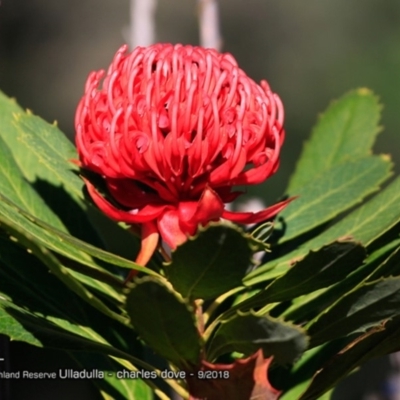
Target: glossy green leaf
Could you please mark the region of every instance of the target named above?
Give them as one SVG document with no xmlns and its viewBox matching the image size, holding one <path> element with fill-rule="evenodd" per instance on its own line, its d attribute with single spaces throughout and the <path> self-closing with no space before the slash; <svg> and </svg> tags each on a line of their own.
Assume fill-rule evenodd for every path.
<svg viewBox="0 0 400 400">
<path fill-rule="evenodd" d="M 18 242 L 30 252 L 40 259 L 42 263 L 70 289 L 89 304 L 104 314 L 124 324 L 128 323 L 127 319 L 123 317 L 119 314 L 113 311 L 101 300 L 91 292 L 75 278 L 65 266 L 47 249 L 39 244 L 28 234 L 19 232 L 11 227 L 7 227 L 9 231 L 11 231 L 14 237 L 18 237 Z M 113 294 L 112 288 L 108 288 L 109 293 Z"/>
<path fill-rule="evenodd" d="M 344 347 L 344 340 L 337 340 L 308 350 L 301 356 L 299 360 L 295 362 L 290 370 L 284 377 L 280 384 L 283 387 L 284 391 L 280 398 L 283 400 L 288 400 L 299 399 L 300 395 L 304 392 L 309 385 L 314 374 L 318 370 Z"/>
<path fill-rule="evenodd" d="M 97 246 L 107 243 L 108 247 L 112 249 L 118 248 L 118 243 L 131 243 L 131 248 L 138 248 L 137 241 L 131 235 L 114 223 L 110 229 L 110 221 L 95 207 L 91 207 L 91 218 L 88 218 L 87 209 L 90 203 L 84 200 L 83 191 L 84 184 L 78 175 L 78 168 L 69 160 L 78 158 L 74 146 L 58 128 L 55 124 L 50 124 L 29 112 L 25 112 L 17 103 L 0 92 L 0 136 L 8 147 L 22 174 L 32 185 L 53 211 L 62 221 L 72 235 Z M 112 232 L 112 236 L 102 233 L 97 225 L 106 225 Z M 42 219 L 40 215 L 32 212 L 33 216 Z"/>
<path fill-rule="evenodd" d="M 400 277 L 382 279 L 374 282 L 363 284 L 345 295 L 339 299 L 330 307 L 321 314 L 312 320 L 307 326 L 307 331 L 311 338 L 311 346 L 315 346 L 322 343 L 354 332 L 362 332 L 385 319 L 391 318 L 400 314 Z"/>
<path fill-rule="evenodd" d="M 311 241 L 313 247 L 321 245 L 330 238 L 335 237 L 351 236 L 362 243 L 367 246 L 400 221 L 400 209 L 398 206 L 400 199 L 400 176 L 386 188 L 352 213 L 347 217 L 337 223 L 327 230 L 321 235 Z M 310 246 L 309 242 L 306 246 Z"/>
<path fill-rule="evenodd" d="M 400 222 L 400 209 L 398 205 L 400 202 L 400 177 L 397 177 L 391 184 L 370 200 L 318 236 L 302 244 L 299 248 L 265 264 L 246 276 L 247 282 L 254 281 L 261 282 L 281 275 L 286 272 L 291 262 L 304 258 L 309 251 L 319 249 L 323 246 L 340 238 L 351 238 L 367 246 L 386 232 L 395 225 Z"/>
<path fill-rule="evenodd" d="M 0 136 L 0 193 L 4 195 L 13 201 L 24 210 L 36 216 L 46 222 L 60 229 L 65 231 L 65 228 L 58 216 L 48 208 L 46 204 L 43 200 L 24 178 L 20 172 L 18 167 L 12 156 L 8 147 Z"/>
<path fill-rule="evenodd" d="M 201 349 L 200 343 L 201 339 L 197 330 L 192 307 L 166 284 L 152 277 L 146 277 L 136 280 L 127 295 L 126 309 L 134 327 L 144 341 L 155 351 L 180 368 L 187 369 L 198 363 Z"/>
<path fill-rule="evenodd" d="M 4 237 L 0 239 L 0 333 L 7 335 L 13 340 L 17 340 L 41 347 L 49 347 L 72 351 L 92 351 L 90 359 L 100 359 L 113 365 L 112 371 L 119 370 L 123 368 L 130 370 L 134 369 L 131 363 L 148 369 L 148 366 L 127 351 L 132 351 L 133 346 L 127 346 L 119 340 L 122 335 L 126 337 L 127 332 L 131 334 L 130 329 L 117 323 L 99 313 L 80 299 L 78 296 L 47 270 L 40 260 L 17 245 L 8 241 Z M 138 386 L 128 381 L 119 383 L 110 378 L 109 385 L 113 384 L 122 394 L 129 390 L 143 389 L 143 382 L 135 378 Z M 115 359 L 116 363 L 109 361 L 107 354 Z M 122 348 L 114 347 L 114 341 Z M 100 369 L 100 363 L 92 368 Z M 83 352 L 76 355 L 82 356 Z M 147 388 L 143 393 L 148 392 Z"/>
<path fill-rule="evenodd" d="M 332 167 L 341 163 L 346 160 L 369 155 L 379 130 L 380 106 L 377 99 L 370 90 L 363 88 L 350 92 L 332 104 L 320 118 L 312 133 L 311 137 L 305 145 L 301 156 L 297 164 L 295 172 L 290 181 L 287 192 L 291 194 L 296 194 L 306 184 L 324 173 Z"/>
<path fill-rule="evenodd" d="M 70 260 L 58 258 L 44 246 L 41 246 L 40 242 L 26 230 L 22 229 L 14 224 L 15 220 L 11 220 L 0 214 L 0 224 L 12 239 L 18 242 L 30 252 L 37 250 L 39 245 L 41 250 L 38 250 L 37 256 L 47 258 L 43 254 L 44 251 L 53 261 L 47 267 L 53 266 L 64 271 L 58 275 L 60 279 L 66 279 L 71 280 L 77 284 L 83 283 L 87 284 L 100 292 L 104 295 L 121 303 L 122 299 L 121 295 L 115 288 L 121 286 L 121 281 L 105 270 L 95 264 L 91 267 L 82 266 L 77 263 L 72 270 L 65 267 L 66 264 L 71 269 L 71 264 Z M 87 292 L 87 300 L 93 296 Z M 94 277 L 89 280 L 87 276 Z M 76 272 L 77 270 L 82 273 Z"/>
<path fill-rule="evenodd" d="M 4 334 L 14 340 L 22 340 L 30 344 L 42 347 L 48 347 L 74 351 L 90 351 L 111 356 L 118 362 L 118 364 L 126 369 L 131 370 L 135 369 L 134 364 L 151 370 L 151 367 L 134 356 L 126 353 L 108 344 L 106 340 L 92 329 L 85 326 L 79 326 L 62 319 L 58 319 L 34 314 L 9 302 L 4 302 L 2 294 L 0 291 L 0 333 Z M 155 387 L 153 381 L 145 381 L 149 385 Z"/>
<path fill-rule="evenodd" d="M 219 295 L 242 284 L 241 280 L 251 264 L 251 258 L 252 250 L 244 233 L 234 225 L 212 224 L 205 228 L 201 228 L 197 236 L 188 240 L 173 252 L 172 263 L 166 266 L 165 270 L 168 278 L 174 287 L 183 297 L 191 299 L 208 299 Z"/>
<path fill-rule="evenodd" d="M 386 180 L 390 175 L 391 163 L 387 156 L 369 156 L 359 159 L 351 160 L 334 166 L 322 175 L 311 181 L 296 192 L 299 197 L 285 208 L 279 215 L 279 219 L 283 219 L 285 227 L 284 236 L 280 239 L 280 243 L 288 241 L 332 219 L 339 214 L 360 202 L 368 195 L 377 191 L 380 184 Z"/>
<path fill-rule="evenodd" d="M 51 125 L 39 117 L 34 115 L 29 111 L 25 113 L 16 103 L 14 100 L 7 98 L 4 94 L 0 92 L 0 135 L 10 149 L 13 156 L 24 175 L 31 182 L 35 181 L 38 177 L 47 181 L 57 186 L 63 184 L 68 191 L 75 196 L 82 197 L 82 191 L 83 183 L 77 175 L 70 172 L 79 170 L 69 160 L 77 158 L 75 149 L 73 145 L 62 133 L 55 124 Z"/>
<path fill-rule="evenodd" d="M 154 399 L 151 388 L 140 378 L 124 378 L 122 379 L 117 376 L 117 372 L 134 372 L 122 367 L 121 364 L 102 354 L 98 354 L 78 352 L 70 353 L 70 355 L 82 369 L 104 371 L 104 379 L 96 379 L 91 382 L 100 390 L 105 398 L 111 400 L 152 400 Z"/>
<path fill-rule="evenodd" d="M 303 353 L 307 347 L 308 343 L 307 337 L 304 331 L 300 328 L 288 323 L 274 319 L 267 315 L 258 315 L 252 311 L 247 313 L 238 313 L 233 317 L 221 323 L 207 345 L 207 358 L 211 361 L 215 360 L 218 356 L 228 353 L 235 352 L 243 353 L 246 357 L 254 354 L 258 349 L 262 348 L 265 357 L 273 356 L 275 361 L 282 364 L 291 363 Z"/>
<path fill-rule="evenodd" d="M 49 225 L 44 222 L 25 212 L 20 208 L 8 199 L 0 194 L 0 222 L 9 229 L 14 229 L 18 231 L 20 235 L 29 234 L 39 243 L 45 247 L 65 257 L 98 270 L 102 270 L 101 266 L 91 257 L 94 257 L 110 264 L 129 269 L 136 269 L 149 274 L 156 275 L 154 271 L 136 264 L 131 261 L 127 260 L 86 243 Z"/>
<path fill-rule="evenodd" d="M 41 260 L 17 245 L 2 238 L 0 242 L 0 294 L 2 318 L 13 321 L 11 325 L 1 323 L 1 333 L 5 334 L 16 340 L 21 340 L 34 345 L 41 345 L 51 338 L 54 348 L 57 344 L 62 344 L 64 339 L 68 342 L 71 333 L 70 349 L 81 350 L 86 346 L 87 339 L 95 339 L 98 335 L 82 325 L 87 325 L 90 316 L 86 305 L 80 300 L 78 296 L 53 275 L 48 273 L 47 269 Z M 89 308 L 95 315 L 96 312 Z"/>
<path fill-rule="evenodd" d="M 343 279 L 355 268 L 361 265 L 366 255 L 365 249 L 359 243 L 348 241 L 339 241 L 323 247 L 317 251 L 312 251 L 303 259 L 292 266 L 287 273 L 274 280 L 267 288 L 256 295 L 247 302 L 254 302 L 257 300 L 257 306 L 261 306 L 270 303 L 291 300 L 297 297 L 328 286 Z"/>
<path fill-rule="evenodd" d="M 382 277 L 395 276 L 400 275 L 400 247 L 397 247 L 383 263 L 379 265 L 379 267 L 374 270 L 372 274 L 367 277 L 367 281 L 373 281 Z"/>
<path fill-rule="evenodd" d="M 327 289 L 321 289 L 315 292 L 296 299 L 292 302 L 292 306 L 285 310 L 282 316 L 291 321 L 305 321 L 310 319 L 310 315 L 315 315 L 320 313 L 348 292 L 364 281 L 371 281 L 389 275 L 389 271 L 394 272 L 397 267 L 392 261 L 396 261 L 400 242 L 400 238 L 377 250 L 368 256 L 364 263 L 357 265 L 355 264 L 353 269 L 348 276 L 342 279 Z"/>
<path fill-rule="evenodd" d="M 0 291 L 0 332 L 10 337 L 11 339 L 26 342 L 37 346 L 41 346 L 41 342 L 30 332 L 24 328 L 23 324 L 14 318 L 3 308 L 5 301 L 11 302 L 11 299 L 6 299 Z"/>
<path fill-rule="evenodd" d="M 320 398 L 321 394 L 334 386 L 354 369 L 367 361 L 376 357 L 400 350 L 400 344 L 398 339 L 400 332 L 400 318 L 397 317 L 392 320 L 386 321 L 380 325 L 373 327 L 366 333 L 358 337 L 343 349 L 316 373 L 312 381 L 300 398 L 300 400 L 311 400 Z"/>
</svg>

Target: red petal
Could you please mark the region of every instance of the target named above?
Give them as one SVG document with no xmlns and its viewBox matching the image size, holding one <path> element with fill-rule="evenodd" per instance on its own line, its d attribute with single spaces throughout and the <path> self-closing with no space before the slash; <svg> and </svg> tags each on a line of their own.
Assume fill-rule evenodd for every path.
<svg viewBox="0 0 400 400">
<path fill-rule="evenodd" d="M 108 217 L 117 221 L 122 221 L 128 223 L 143 223 L 148 222 L 154 220 L 167 209 L 171 206 L 156 206 L 148 205 L 134 213 L 121 210 L 118 209 L 111 204 L 100 195 L 95 188 L 87 179 L 83 178 L 86 184 L 89 193 L 91 197 L 95 203 Z"/>
<path fill-rule="evenodd" d="M 231 221 L 239 223 L 246 224 L 258 223 L 264 221 L 273 217 L 281 211 L 292 201 L 297 197 L 293 197 L 276 204 L 261 211 L 255 213 L 249 212 L 232 212 L 225 210 L 223 213 L 222 217 Z"/>
<path fill-rule="evenodd" d="M 236 198 L 244 193 L 243 191 L 239 191 L 231 192 L 232 188 L 231 186 L 225 186 L 223 187 L 215 188 L 216 192 L 224 203 L 229 203 L 235 200 Z"/>
<path fill-rule="evenodd" d="M 179 245 L 183 243 L 187 240 L 187 237 L 180 227 L 178 211 L 175 209 L 173 210 L 169 210 L 164 212 L 160 218 L 158 218 L 158 228 L 162 238 L 173 250 Z"/>
<path fill-rule="evenodd" d="M 149 192 L 144 191 L 136 184 L 134 180 L 130 179 L 117 179 L 109 178 L 111 179 L 106 179 L 107 187 L 109 190 L 111 195 L 117 202 L 126 207 L 134 209 L 143 207 L 147 204 L 152 203 L 159 204 L 161 203 L 160 198 L 157 194 Z"/>
<path fill-rule="evenodd" d="M 239 174 L 237 178 L 232 179 L 232 185 L 244 185 L 257 184 L 261 183 L 276 172 L 277 167 L 279 163 L 278 159 L 275 163 L 269 162 L 260 166 L 250 169 Z"/>
<path fill-rule="evenodd" d="M 224 204 L 216 192 L 207 186 L 204 191 L 198 203 L 196 211 L 192 218 L 203 224 L 208 222 L 212 220 L 219 220 L 223 213 L 224 209 Z"/>
<path fill-rule="evenodd" d="M 216 192 L 206 186 L 198 202 L 183 202 L 179 204 L 179 211 L 180 225 L 183 231 L 191 235 L 194 235 L 199 224 L 205 225 L 210 221 L 216 221 L 221 218 L 224 208 L 224 204 Z"/>
</svg>

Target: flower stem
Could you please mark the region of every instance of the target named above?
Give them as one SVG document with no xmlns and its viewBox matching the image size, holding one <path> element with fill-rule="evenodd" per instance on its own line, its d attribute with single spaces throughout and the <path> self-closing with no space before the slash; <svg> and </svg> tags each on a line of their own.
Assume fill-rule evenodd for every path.
<svg viewBox="0 0 400 400">
<path fill-rule="evenodd" d="M 239 287 L 231 290 L 221 295 L 209 306 L 207 310 L 204 314 L 203 317 L 204 325 L 206 325 L 211 316 L 220 305 L 228 298 L 232 295 L 238 293 L 244 289 L 246 289 L 243 287 Z"/>
</svg>

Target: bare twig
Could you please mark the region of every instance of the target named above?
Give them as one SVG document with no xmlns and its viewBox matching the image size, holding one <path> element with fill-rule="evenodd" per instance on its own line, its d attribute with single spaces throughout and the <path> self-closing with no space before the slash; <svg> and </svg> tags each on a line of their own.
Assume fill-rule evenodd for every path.
<svg viewBox="0 0 400 400">
<path fill-rule="evenodd" d="M 219 22 L 219 17 L 218 0 L 198 0 L 199 10 L 199 17 L 200 39 L 200 45 L 206 48 L 213 48 L 220 51 L 222 46 L 222 40 L 220 35 Z"/>
<path fill-rule="evenodd" d="M 138 46 L 149 46 L 155 42 L 155 34 L 156 30 L 155 23 L 155 13 L 157 2 L 157 0 L 131 0 L 130 4 L 130 17 L 129 40 L 129 44 L 132 49 Z"/>
</svg>

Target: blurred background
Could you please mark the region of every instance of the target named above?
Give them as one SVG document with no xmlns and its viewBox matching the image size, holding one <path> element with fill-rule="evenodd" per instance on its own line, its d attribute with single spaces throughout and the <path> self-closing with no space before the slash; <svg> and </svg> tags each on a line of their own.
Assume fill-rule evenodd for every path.
<svg viewBox="0 0 400 400">
<path fill-rule="evenodd" d="M 384 106 L 382 123 L 386 130 L 380 134 L 376 148 L 380 152 L 391 153 L 400 168 L 400 0 L 305 0 L 220 0 L 220 13 L 223 50 L 230 52 L 236 57 L 241 67 L 255 80 L 267 79 L 273 90 L 280 95 L 285 105 L 287 138 L 283 149 L 281 166 L 278 173 L 262 187 L 250 190 L 250 194 L 261 194 L 269 202 L 273 202 L 282 193 L 302 146 L 318 116 L 333 99 L 356 87 L 369 87 L 379 95 Z M 90 70 L 107 68 L 118 46 L 127 41 L 126 33 L 129 25 L 129 1 L 83 0 L 56 1 L 52 0 L 2 0 L 0 7 L 0 89 L 49 121 L 57 120 L 62 130 L 70 137 L 74 135 L 73 120 L 76 105 L 83 92 L 83 86 Z M 159 0 L 156 14 L 157 22 L 157 41 L 198 44 L 197 4 L 195 0 Z"/>
<path fill-rule="evenodd" d="M 249 190 L 249 194 L 262 196 L 267 203 L 274 202 L 283 192 L 295 163 L 317 117 L 333 99 L 356 87 L 369 87 L 379 96 L 384 106 L 382 123 L 386 130 L 380 134 L 376 147 L 377 152 L 391 153 L 397 165 L 396 171 L 400 173 L 400 0 L 305 0 L 220 0 L 221 31 L 223 38 L 223 50 L 233 54 L 243 69 L 255 80 L 267 79 L 274 91 L 280 95 L 285 106 L 287 134 L 278 173 L 265 184 Z M 129 1 L 83 0 L 56 1 L 52 0 L 2 0 L 0 7 L 0 90 L 16 98 L 20 104 L 49 121 L 57 120 L 60 127 L 71 139 L 74 135 L 73 123 L 75 108 L 83 92 L 83 86 L 89 72 L 95 69 L 106 68 L 118 47 L 127 41 L 126 32 L 129 25 Z M 198 44 L 197 6 L 195 0 L 159 0 L 157 11 L 157 41 L 190 44 Z M 364 398 L 359 394 L 349 398 L 359 399 Z"/>
</svg>

